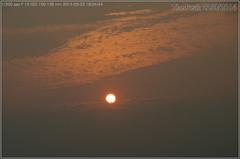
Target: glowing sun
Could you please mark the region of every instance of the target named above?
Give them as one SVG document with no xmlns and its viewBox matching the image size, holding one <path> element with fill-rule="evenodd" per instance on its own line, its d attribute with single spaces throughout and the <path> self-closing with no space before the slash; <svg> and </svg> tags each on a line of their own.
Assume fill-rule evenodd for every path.
<svg viewBox="0 0 240 159">
<path fill-rule="evenodd" d="M 116 96 L 113 94 L 107 94 L 105 98 L 106 102 L 109 102 L 107 103 L 111 104 L 115 103 L 116 99 Z"/>
</svg>

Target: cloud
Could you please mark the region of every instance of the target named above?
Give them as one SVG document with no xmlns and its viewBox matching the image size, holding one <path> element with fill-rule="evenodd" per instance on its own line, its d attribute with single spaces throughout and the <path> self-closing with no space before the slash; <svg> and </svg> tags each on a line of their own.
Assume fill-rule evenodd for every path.
<svg viewBox="0 0 240 159">
<path fill-rule="evenodd" d="M 139 10 L 124 12 L 126 11 L 122 12 L 114 12 L 106 14 L 104 15 L 107 16 L 122 16 L 131 15 L 135 15 L 148 14 L 154 12 L 150 9 L 142 9 L 144 10 Z"/>
<path fill-rule="evenodd" d="M 180 58 L 187 57 L 197 53 L 206 52 L 206 50 L 219 45 L 225 45 L 227 41 L 231 41 L 233 34 L 225 31 L 233 29 L 235 15 L 222 13 L 199 13 L 195 14 L 186 12 L 182 13 L 170 11 L 148 15 L 142 15 L 138 17 L 131 16 L 135 11 L 126 14 L 122 17 L 106 20 L 102 23 L 98 23 L 98 28 L 81 35 L 75 37 L 68 40 L 66 44 L 58 49 L 53 50 L 47 54 L 37 57 L 30 57 L 8 60 L 3 63 L 4 73 L 4 80 L 8 81 L 9 86 L 16 88 L 21 87 L 25 89 L 30 88 L 53 88 L 75 86 L 90 83 L 105 77 L 116 75 L 131 70 L 154 65 Z M 71 29 L 76 27 L 65 27 Z"/>
</svg>

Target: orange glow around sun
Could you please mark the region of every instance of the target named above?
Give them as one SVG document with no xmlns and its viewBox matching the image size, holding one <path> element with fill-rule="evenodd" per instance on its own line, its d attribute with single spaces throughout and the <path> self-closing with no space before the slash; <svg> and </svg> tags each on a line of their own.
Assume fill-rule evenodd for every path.
<svg viewBox="0 0 240 159">
<path fill-rule="evenodd" d="M 107 94 L 105 98 L 106 102 L 109 102 L 107 103 L 112 104 L 116 102 L 116 96 L 113 94 Z"/>
</svg>

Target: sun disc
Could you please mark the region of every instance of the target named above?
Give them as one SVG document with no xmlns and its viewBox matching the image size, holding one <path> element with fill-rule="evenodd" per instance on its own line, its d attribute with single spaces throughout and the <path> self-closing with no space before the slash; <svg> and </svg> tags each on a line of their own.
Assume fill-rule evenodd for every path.
<svg viewBox="0 0 240 159">
<path fill-rule="evenodd" d="M 116 99 L 116 96 L 113 94 L 110 94 L 106 95 L 106 99 L 105 97 L 106 103 L 107 101 L 110 105 L 111 104 L 115 103 Z"/>
</svg>

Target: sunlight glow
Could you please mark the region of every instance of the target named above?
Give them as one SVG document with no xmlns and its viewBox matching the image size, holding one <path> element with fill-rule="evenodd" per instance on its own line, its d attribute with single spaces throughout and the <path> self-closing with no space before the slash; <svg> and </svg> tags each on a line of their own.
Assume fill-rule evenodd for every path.
<svg viewBox="0 0 240 159">
<path fill-rule="evenodd" d="M 106 99 L 105 97 L 106 103 L 107 101 L 110 105 L 111 104 L 115 103 L 116 99 L 116 96 L 113 94 L 110 94 L 106 95 Z"/>
</svg>

